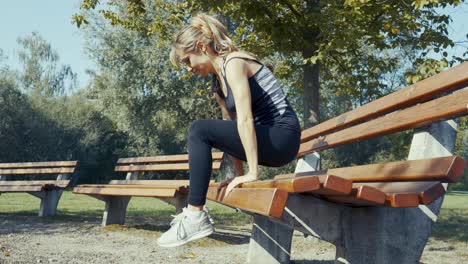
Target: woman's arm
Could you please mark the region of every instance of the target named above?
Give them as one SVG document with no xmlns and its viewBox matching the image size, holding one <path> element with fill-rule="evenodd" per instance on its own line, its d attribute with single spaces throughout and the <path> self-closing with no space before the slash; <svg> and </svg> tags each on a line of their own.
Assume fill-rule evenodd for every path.
<svg viewBox="0 0 468 264">
<path fill-rule="evenodd" d="M 227 189 L 226 194 L 230 192 L 234 187 L 241 183 L 256 180 L 258 179 L 258 155 L 256 135 L 253 119 L 250 90 L 249 88 L 247 68 L 244 61 L 239 59 L 233 59 L 226 67 L 227 79 L 231 88 L 235 103 L 237 116 L 237 122 L 239 135 L 245 151 L 249 170 L 248 173 L 233 180 L 229 185 Z"/>
</svg>

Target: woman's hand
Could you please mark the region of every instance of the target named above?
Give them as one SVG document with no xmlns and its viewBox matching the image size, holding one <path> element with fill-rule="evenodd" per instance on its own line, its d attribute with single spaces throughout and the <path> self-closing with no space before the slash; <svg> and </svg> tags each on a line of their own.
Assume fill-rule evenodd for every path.
<svg viewBox="0 0 468 264">
<path fill-rule="evenodd" d="M 241 176 L 236 177 L 231 180 L 227 187 L 224 197 L 226 197 L 232 190 L 232 189 L 241 184 L 258 180 L 258 175 L 252 173 L 248 173 L 248 174 Z"/>
</svg>

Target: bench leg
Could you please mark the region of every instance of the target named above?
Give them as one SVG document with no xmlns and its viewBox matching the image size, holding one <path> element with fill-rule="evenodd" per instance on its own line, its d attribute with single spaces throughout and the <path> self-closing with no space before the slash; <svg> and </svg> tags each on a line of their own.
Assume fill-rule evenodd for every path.
<svg viewBox="0 0 468 264">
<path fill-rule="evenodd" d="M 290 263 L 290 254 L 293 230 L 292 227 L 274 222 L 267 217 L 255 215 L 254 220 L 254 224 L 251 236 L 247 262 L 250 263 Z"/>
<path fill-rule="evenodd" d="M 131 198 L 132 197 L 120 196 L 108 196 L 104 199 L 106 203 L 103 217 L 102 226 L 108 226 L 106 225 L 116 224 L 123 225 L 125 222 L 126 213 L 128 204 Z"/>
<path fill-rule="evenodd" d="M 63 192 L 62 190 L 51 190 L 49 191 L 45 191 L 43 197 L 41 197 L 40 209 L 38 215 L 38 216 L 43 217 L 50 216 L 54 216 L 56 215 L 58 203 L 60 199 Z"/>
<path fill-rule="evenodd" d="M 177 192 L 174 198 L 164 198 L 158 197 L 160 200 L 165 201 L 165 202 L 174 206 L 175 206 L 176 210 L 176 214 L 177 214 L 181 213 L 183 208 L 187 206 L 188 202 L 188 195 L 186 194 L 182 194 L 178 192 Z"/>
<path fill-rule="evenodd" d="M 423 251 L 431 232 L 434 221 L 423 211 L 419 208 L 376 208 L 354 208 L 343 220 L 341 241 L 335 244 L 337 249 L 336 256 L 337 263 L 396 263 L 407 264 L 419 263 Z M 436 216 L 439 212 L 439 208 L 443 198 L 441 197 L 429 206 Z"/>
</svg>

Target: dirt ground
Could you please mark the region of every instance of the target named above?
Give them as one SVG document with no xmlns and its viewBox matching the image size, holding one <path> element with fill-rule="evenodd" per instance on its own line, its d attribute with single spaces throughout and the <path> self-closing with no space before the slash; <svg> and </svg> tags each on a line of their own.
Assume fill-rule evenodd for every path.
<svg viewBox="0 0 468 264">
<path fill-rule="evenodd" d="M 224 263 L 245 263 L 249 242 L 251 225 L 245 225 L 241 227 L 216 225 L 216 232 L 209 237 L 177 248 L 166 249 L 157 246 L 156 239 L 168 226 L 154 224 L 101 227 L 98 221 L 71 222 L 66 220 L 49 219 L 13 214 L 0 214 L 0 263 L 118 263 Z M 335 246 L 311 237 L 304 238 L 300 233 L 294 234 L 292 253 L 293 263 L 311 263 L 324 264 L 333 263 Z M 446 242 L 439 240 L 431 239 L 424 252 L 421 263 L 468 263 L 467 242 Z"/>
</svg>

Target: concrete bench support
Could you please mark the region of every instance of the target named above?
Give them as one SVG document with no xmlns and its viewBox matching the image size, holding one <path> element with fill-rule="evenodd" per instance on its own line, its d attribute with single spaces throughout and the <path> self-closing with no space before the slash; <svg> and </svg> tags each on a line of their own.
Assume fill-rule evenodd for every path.
<svg viewBox="0 0 468 264">
<path fill-rule="evenodd" d="M 174 198 L 157 198 L 168 203 L 169 204 L 173 205 L 176 209 L 176 214 L 177 214 L 181 213 L 183 208 L 187 206 L 188 202 L 188 195 L 186 194 L 182 194 L 178 192 L 177 192 Z"/>
<path fill-rule="evenodd" d="M 39 217 L 46 217 L 55 216 L 57 212 L 57 209 L 59 201 L 64 190 L 60 189 L 55 189 L 57 190 L 48 190 L 40 192 L 29 192 L 29 195 L 30 194 L 41 199 L 40 208 L 38 214 Z M 67 174 L 62 174 L 58 175 L 57 180 L 67 180 L 69 179 L 71 175 Z"/>
<path fill-rule="evenodd" d="M 337 246 L 337 260 L 341 259 L 351 263 L 418 263 L 431 232 L 434 222 L 434 216 L 438 216 L 443 200 L 443 196 L 425 208 L 400 208 L 402 209 L 373 207 L 365 208 L 355 208 L 345 216 L 344 225 L 340 243 L 344 246 Z M 456 124 L 452 121 L 448 121 L 434 124 L 418 131 L 414 134 L 408 160 L 439 157 L 452 155 L 456 134 Z M 427 208 L 431 211 L 427 214 Z"/>
<path fill-rule="evenodd" d="M 255 223 L 253 228 L 248 257 L 248 263 L 290 263 L 289 251 L 291 243 L 292 230 L 294 229 L 332 243 L 336 246 L 336 263 L 418 263 L 432 229 L 433 224 L 439 213 L 443 196 L 428 206 L 422 206 L 414 208 L 362 207 L 349 207 L 344 205 L 331 203 L 314 197 L 290 193 L 282 219 L 270 219 L 260 216 L 255 216 Z M 412 142 L 408 160 L 450 156 L 454 149 L 456 133 L 456 124 L 452 121 L 447 121 L 434 124 L 415 132 Z M 304 159 L 301 166 L 308 166 L 309 170 L 317 167 L 316 153 L 314 156 Z M 280 243 L 272 243 L 272 239 Z"/>
<path fill-rule="evenodd" d="M 40 207 L 38 215 L 40 217 L 45 217 L 54 216 L 56 215 L 58 203 L 60 199 L 63 192 L 62 190 L 47 190 L 49 191 L 35 192 L 29 192 L 29 195 L 30 194 L 41 199 Z"/>
<path fill-rule="evenodd" d="M 256 215 L 254 217 L 254 223 L 249 246 L 248 263 L 284 263 L 289 261 L 290 256 L 293 228 L 290 226 L 273 222 L 267 217 Z"/>
<path fill-rule="evenodd" d="M 105 205 L 105 210 L 103 216 L 102 226 L 108 226 L 106 225 L 116 224 L 123 225 L 125 222 L 126 213 L 128 204 L 130 201 L 131 197 L 119 196 L 106 196 L 104 200 L 106 204 Z"/>
</svg>

